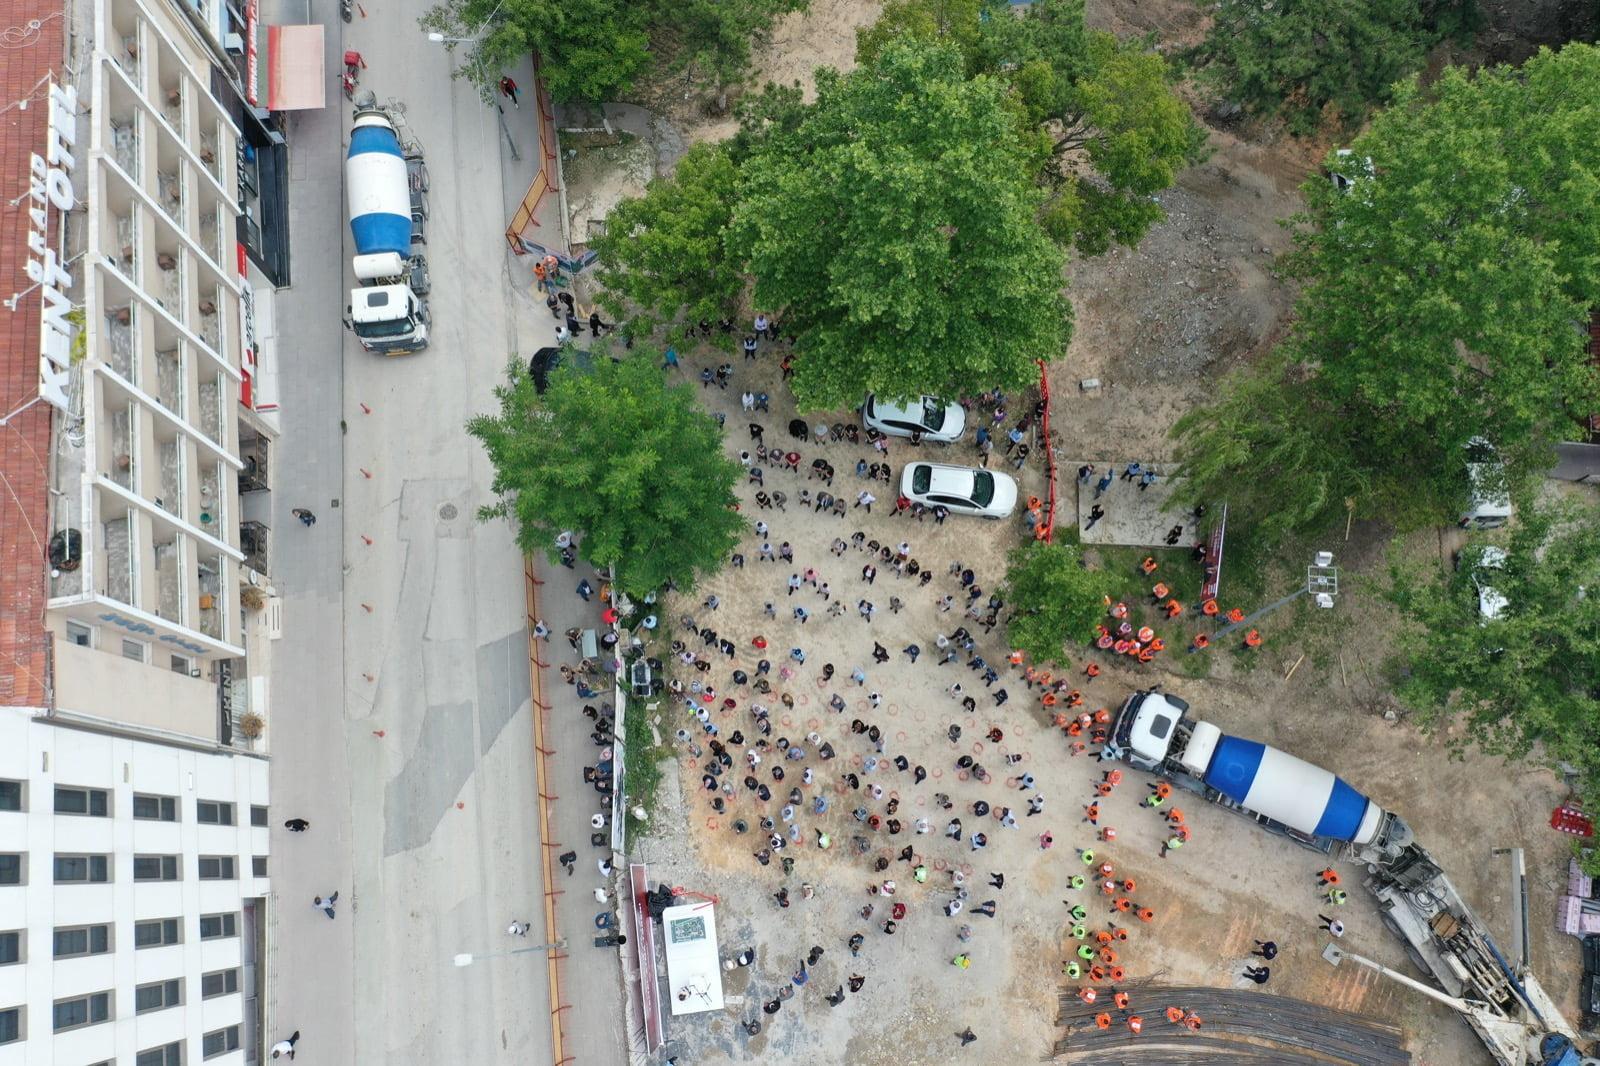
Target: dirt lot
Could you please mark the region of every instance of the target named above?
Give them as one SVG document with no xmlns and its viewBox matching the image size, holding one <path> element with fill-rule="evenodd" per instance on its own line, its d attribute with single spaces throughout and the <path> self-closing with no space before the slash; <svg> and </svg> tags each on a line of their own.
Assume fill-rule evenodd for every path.
<svg viewBox="0 0 1600 1066">
<path fill-rule="evenodd" d="M 728 746 L 737 797 L 717 816 L 699 785 L 707 738 L 679 704 L 662 703 L 662 730 L 689 729 L 699 757 L 684 744 L 649 834 L 635 851 L 665 881 L 716 896 L 724 955 L 752 947 L 756 964 L 725 974 L 728 1010 L 668 1023 L 681 1062 L 898 1063 L 1037 1061 L 1048 1055 L 1069 925 L 1063 900 L 1084 902 L 1094 928 L 1110 918 L 1102 895 L 1066 888 L 1084 846 L 1139 883 L 1135 900 L 1157 912 L 1149 925 L 1136 922 L 1122 957 L 1130 977 L 1237 986 L 1254 938 L 1274 938 L 1282 948 L 1266 991 L 1369 1013 L 1405 1027 L 1416 1062 L 1452 1066 L 1490 1061 L 1465 1025 L 1428 1001 L 1349 965 L 1335 971 L 1319 958 L 1317 857 L 1219 809 L 1185 804 L 1195 841 L 1162 861 L 1160 820 L 1138 806 L 1149 782 L 1136 773 L 1103 805 L 1118 842 L 1097 845 L 1081 814 L 1103 767 L 1071 753 L 1013 670 L 989 688 L 960 662 L 936 667 L 935 636 L 966 622 L 988 662 L 1004 666 L 1003 633 L 937 610 L 938 597 L 960 591 L 946 568 L 956 558 L 972 566 L 987 597 L 1022 526 L 953 517 L 943 526 L 850 509 L 842 520 L 796 505 L 813 457 L 835 465 L 834 494 L 853 502 L 859 446 L 806 443 L 798 474 L 767 469 L 765 488 L 789 495 L 785 512 L 758 510 L 752 485 L 742 491 L 749 517 L 771 522 L 771 543 L 791 542 L 795 564 L 759 562 L 754 534 L 741 549 L 747 559 L 662 616 L 690 615 L 737 646 L 731 660 L 710 647 L 710 672 L 679 671 L 736 699 L 734 710 L 713 716 L 724 740 L 741 728 L 746 743 Z M 1359 526 L 1338 545 L 1344 589 L 1334 613 L 1286 611 L 1273 619 L 1265 649 L 1253 660 L 1220 647 L 1208 661 L 1177 655 L 1136 672 L 1114 664 L 1086 690 L 1091 706 L 1115 707 L 1131 689 L 1161 681 L 1224 731 L 1269 742 L 1333 770 L 1411 823 L 1504 944 L 1509 942 L 1507 870 L 1489 849 L 1517 844 L 1528 848 L 1534 967 L 1547 989 L 1570 1010 L 1576 1004 L 1577 942 L 1552 932 L 1553 902 L 1565 883 L 1565 840 L 1544 825 L 1562 790 L 1549 774 L 1471 754 L 1456 760 L 1393 711 L 1379 672 L 1392 622 L 1371 585 L 1387 566 L 1387 531 Z M 1313 171 L 1321 146 L 1253 143 L 1217 129 L 1213 156 L 1161 197 L 1170 217 L 1139 246 L 1071 266 L 1078 330 L 1068 354 L 1051 371 L 1061 455 L 1168 459 L 1171 421 L 1208 395 L 1219 375 L 1265 349 L 1284 331 L 1294 294 L 1271 270 L 1289 240 L 1277 221 L 1299 208 L 1297 185 Z M 802 841 L 759 866 L 758 809 L 776 813 L 793 781 L 770 782 L 771 750 L 758 775 L 775 793 L 763 806 L 740 783 L 753 732 L 752 701 L 771 707 L 774 741 L 816 732 L 840 753 L 825 765 L 805 743 L 817 783 L 803 788 Z M 848 66 L 855 27 L 871 21 L 875 7 L 846 0 L 815 0 L 809 13 L 786 20 L 758 61 L 759 79 L 802 77 L 817 63 Z M 768 445 L 783 442 L 792 404 L 770 354 L 735 367 L 729 390 L 701 389 L 706 405 L 726 416 L 732 453 L 752 447 L 738 399 L 746 387 L 772 393 L 773 412 L 760 418 Z M 1191 39 L 1203 26 L 1191 3 L 1090 3 L 1090 22 L 1120 32 L 1160 31 L 1164 41 Z M 830 555 L 829 542 L 859 530 L 888 545 L 908 538 L 915 558 L 937 576 L 925 589 L 882 565 L 872 588 L 859 578 L 865 552 Z M 1351 949 L 1409 971 L 1401 946 L 1385 932 L 1360 891 L 1341 915 Z M 886 758 L 901 754 L 930 772 L 920 785 L 892 764 L 861 774 L 873 745 L 848 729 L 854 717 L 881 728 Z M 725 136 L 733 125 L 680 102 L 674 115 L 686 141 Z M 767 639 L 773 692 L 764 696 L 730 682 L 733 668 L 755 672 L 755 636 Z M 786 578 L 810 565 L 850 609 L 837 619 L 810 585 L 788 597 Z M 859 804 L 884 817 L 889 799 L 899 798 L 903 833 L 863 832 L 849 813 Z M 948 919 L 952 867 L 971 871 L 967 913 Z M 1025 817 L 1025 797 L 1007 778 L 1031 772 L 1047 805 L 1038 817 Z M 1401 556 L 1436 566 L 1445 545 L 1426 536 L 1399 546 Z M 975 800 L 1017 808 L 1018 831 L 970 813 Z M 990 783 L 960 779 L 955 759 L 967 753 L 990 767 Z M 931 870 L 921 886 L 895 854 L 909 842 Z M 850 769 L 886 789 L 877 802 L 839 781 Z M 826 949 L 803 988 L 790 978 L 812 944 Z M 853 972 L 867 981 L 835 1009 L 823 998 Z M 893 936 L 879 928 L 895 900 L 909 909 Z M 957 679 L 978 704 L 967 714 L 944 688 Z M 686 361 L 686 377 L 725 358 L 705 351 Z M 795 992 L 774 1017 L 760 1010 L 785 985 Z M 1041 486 L 1037 452 L 1023 473 L 1025 494 Z M 854 612 L 863 595 L 880 609 L 869 627 Z M 779 676 L 792 647 L 807 652 L 790 679 Z M 887 876 L 900 886 L 892 900 L 866 891 Z M 967 829 L 960 844 L 940 834 L 957 814 Z M 889 456 L 896 476 L 912 449 L 896 441 Z M 953 1034 L 970 1024 L 980 1039 L 963 1052 Z M 967 840 L 981 826 L 991 844 L 975 856 Z M 993 921 L 970 910 L 991 897 L 999 903 Z M 858 930 L 867 938 L 858 960 L 844 944 Z M 830 851 L 812 847 L 818 826 L 834 836 Z M 809 806 L 821 790 L 832 808 L 818 817 Z M 926 814 L 933 832 L 916 837 L 910 823 Z M 1187 555 L 1166 553 L 1161 564 L 1175 573 Z M 884 665 L 871 660 L 874 639 L 892 655 Z M 857 833 L 872 838 L 866 856 L 850 847 Z M 986 888 L 989 872 L 1005 872 L 1004 889 Z M 1101 390 L 1080 394 L 1079 380 L 1101 378 Z M 848 701 L 843 715 L 826 707 L 835 692 Z M 993 724 L 1006 734 L 997 746 L 982 738 Z M 956 810 L 937 809 L 935 793 L 948 792 Z M 781 885 L 792 892 L 788 910 L 772 898 Z M 915 641 L 924 654 L 913 664 L 901 651 Z M 753 1038 L 739 1027 L 749 1018 L 765 1025 Z M 729 827 L 741 815 L 753 826 L 741 836 Z M 969 970 L 950 965 L 961 950 L 972 957 Z M 799 603 L 811 613 L 803 626 L 789 612 Z M 945 738 L 950 723 L 962 726 L 959 746 Z M 1010 699 L 998 709 L 990 694 L 1004 686 Z M 1056 843 L 1042 852 L 1038 834 L 1049 829 Z M 783 854 L 798 860 L 788 877 L 778 863 Z M 708 592 L 721 598 L 714 612 L 699 603 Z M 1164 1003 L 1136 1005 L 1159 1018 Z"/>
</svg>

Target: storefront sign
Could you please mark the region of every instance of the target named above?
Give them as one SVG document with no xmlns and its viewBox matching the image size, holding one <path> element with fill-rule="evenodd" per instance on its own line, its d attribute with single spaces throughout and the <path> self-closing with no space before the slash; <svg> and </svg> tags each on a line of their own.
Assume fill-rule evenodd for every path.
<svg viewBox="0 0 1600 1066">
<path fill-rule="evenodd" d="M 42 325 L 40 343 L 39 398 L 63 411 L 69 410 L 69 387 L 72 341 L 76 328 L 69 317 L 75 309 L 68 293 L 74 282 L 51 246 L 51 212 L 64 215 L 77 204 L 71 175 L 76 161 L 70 149 L 75 142 L 78 105 L 75 87 L 53 84 L 49 86 L 47 143 L 45 155 L 33 154 L 30 161 L 28 259 L 26 273 L 42 293 Z"/>
<path fill-rule="evenodd" d="M 254 107 L 258 100 L 257 82 L 258 66 L 257 39 L 258 15 L 258 0 L 247 0 L 245 11 L 246 23 L 246 76 L 245 80 L 247 101 Z"/>
<path fill-rule="evenodd" d="M 241 383 L 239 393 L 239 404 L 248 409 L 254 409 L 254 381 L 257 359 L 256 307 L 253 288 L 245 273 L 245 250 L 243 244 L 237 245 L 240 265 L 241 311 L 244 344 L 241 356 Z"/>
</svg>

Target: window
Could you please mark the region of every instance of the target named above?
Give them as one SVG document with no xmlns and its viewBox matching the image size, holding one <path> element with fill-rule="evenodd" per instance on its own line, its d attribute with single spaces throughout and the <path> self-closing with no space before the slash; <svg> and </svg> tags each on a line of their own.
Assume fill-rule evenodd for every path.
<svg viewBox="0 0 1600 1066">
<path fill-rule="evenodd" d="M 146 661 L 146 645 L 142 642 L 124 638 L 121 645 L 123 657 L 132 660 L 140 662 Z"/>
<path fill-rule="evenodd" d="M 142 794 L 135 794 L 133 798 L 133 818 L 141 820 L 154 820 L 172 822 L 177 820 L 176 797 Z"/>
<path fill-rule="evenodd" d="M 136 855 L 133 864 L 134 881 L 175 881 L 179 879 L 179 857 L 175 855 Z"/>
<path fill-rule="evenodd" d="M 0 885 L 21 885 L 24 865 L 22 855 L 17 853 L 0 853 Z"/>
<path fill-rule="evenodd" d="M 203 915 L 200 920 L 200 936 L 202 940 L 237 937 L 237 922 L 238 916 L 235 912 L 221 914 Z"/>
<path fill-rule="evenodd" d="M 240 1047 L 238 1025 L 233 1025 L 226 1028 L 204 1034 L 202 1043 L 203 1057 L 207 1059 L 223 1055 Z"/>
<path fill-rule="evenodd" d="M 84 647 L 92 647 L 93 628 L 75 620 L 67 620 L 66 625 L 66 633 L 68 641 L 73 644 Z"/>
<path fill-rule="evenodd" d="M 252 856 L 252 875 L 255 877 L 264 877 L 268 876 L 267 870 L 268 856 Z"/>
<path fill-rule="evenodd" d="M 19 1041 L 22 1036 L 22 1021 L 23 1007 L 14 1007 L 0 1010 L 0 1045 Z"/>
<path fill-rule="evenodd" d="M 24 954 L 22 949 L 24 934 L 22 930 L 0 931 L 0 965 L 8 965 L 23 962 Z"/>
<path fill-rule="evenodd" d="M 197 821 L 202 824 L 225 825 L 230 826 L 234 824 L 234 805 L 229 803 L 199 800 L 197 804 Z"/>
<path fill-rule="evenodd" d="M 109 881 L 109 855 L 65 855 L 57 854 L 54 859 L 55 883 L 104 883 Z"/>
<path fill-rule="evenodd" d="M 56 959 L 103 954 L 110 951 L 111 926 L 107 924 L 73 927 L 62 927 L 54 930 L 54 949 L 53 954 Z"/>
<path fill-rule="evenodd" d="M 257 827 L 269 827 L 269 807 L 261 805 L 252 805 L 251 810 L 251 825 Z"/>
<path fill-rule="evenodd" d="M 14 780 L 0 780 L 0 811 L 23 811 L 23 782 Z"/>
<path fill-rule="evenodd" d="M 236 859 L 232 856 L 199 856 L 199 877 L 203 880 L 232 880 L 236 878 Z"/>
<path fill-rule="evenodd" d="M 55 1033 L 105 1022 L 110 1018 L 111 992 L 100 992 L 56 1001 L 53 1008 L 53 1028 Z"/>
<path fill-rule="evenodd" d="M 135 1066 L 182 1066 L 182 1042 L 174 1042 L 163 1046 L 139 1051 L 136 1057 Z"/>
<path fill-rule="evenodd" d="M 181 929 L 180 920 L 175 918 L 142 921 L 137 922 L 134 931 L 135 949 L 177 944 L 181 942 Z"/>
<path fill-rule="evenodd" d="M 181 1005 L 181 979 L 170 979 L 137 986 L 135 990 L 135 1013 L 146 1013 Z"/>
<path fill-rule="evenodd" d="M 201 979 L 202 999 L 209 999 L 236 993 L 238 989 L 239 970 L 236 968 L 203 974 Z"/>
<path fill-rule="evenodd" d="M 58 814 L 72 814 L 105 817 L 109 815 L 109 792 L 105 790 L 67 787 L 58 786 L 55 790 L 54 812 Z"/>
<path fill-rule="evenodd" d="M 173 654 L 170 658 L 170 668 L 172 672 L 188 677 L 192 669 L 192 664 L 190 659 L 186 657 Z"/>
</svg>

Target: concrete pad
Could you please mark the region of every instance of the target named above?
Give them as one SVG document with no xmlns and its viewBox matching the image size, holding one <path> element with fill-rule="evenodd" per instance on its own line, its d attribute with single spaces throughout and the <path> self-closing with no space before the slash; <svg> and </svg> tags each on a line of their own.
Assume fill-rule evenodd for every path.
<svg viewBox="0 0 1600 1066">
<path fill-rule="evenodd" d="M 1193 533 L 1193 524 L 1186 510 L 1168 509 L 1168 502 L 1184 479 L 1164 476 L 1171 464 L 1142 464 L 1158 474 L 1157 480 L 1144 489 L 1139 488 L 1137 480 L 1125 480 L 1121 476 L 1131 459 L 1123 459 L 1108 465 L 1118 474 L 1100 496 L 1096 496 L 1096 485 L 1108 467 L 1104 462 L 1088 462 L 1095 470 L 1087 485 L 1076 484 L 1077 471 L 1085 460 L 1060 461 L 1063 496 L 1076 489 L 1076 515 L 1080 539 L 1084 544 L 1162 547 L 1169 530 L 1176 525 L 1184 526 L 1178 544 L 1186 544 Z M 1087 529 L 1090 511 L 1097 502 L 1104 508 L 1104 517 Z"/>
</svg>

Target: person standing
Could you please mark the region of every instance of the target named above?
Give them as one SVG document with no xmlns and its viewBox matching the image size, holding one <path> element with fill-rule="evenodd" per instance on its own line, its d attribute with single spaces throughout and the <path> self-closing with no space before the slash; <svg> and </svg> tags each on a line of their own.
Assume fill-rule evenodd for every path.
<svg viewBox="0 0 1600 1066">
<path fill-rule="evenodd" d="M 1257 949 L 1252 954 L 1269 961 L 1275 958 L 1278 951 L 1276 943 L 1272 941 L 1264 941 L 1256 940 Z"/>
<path fill-rule="evenodd" d="M 961 1043 L 961 1046 L 965 1047 L 977 1039 L 976 1035 L 970 1026 L 969 1026 L 962 1031 L 956 1034 Z"/>
<path fill-rule="evenodd" d="M 519 96 L 519 85 L 508 75 L 504 75 L 499 82 L 499 91 L 511 101 L 516 109 L 520 109 Z"/>
<path fill-rule="evenodd" d="M 1322 923 L 1321 928 L 1329 932 L 1334 938 L 1342 938 L 1345 928 L 1343 921 L 1319 914 L 1318 916 Z"/>
<path fill-rule="evenodd" d="M 1271 972 L 1269 967 L 1246 966 L 1243 976 L 1259 985 L 1263 985 L 1269 981 Z"/>
<path fill-rule="evenodd" d="M 1092 529 L 1095 524 L 1104 516 L 1105 512 L 1103 508 L 1098 504 L 1093 505 L 1089 514 L 1088 519 L 1084 527 L 1085 531 Z"/>
</svg>

